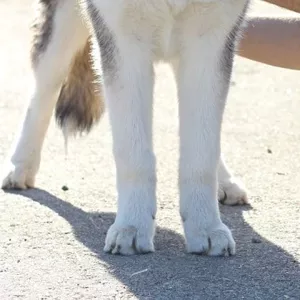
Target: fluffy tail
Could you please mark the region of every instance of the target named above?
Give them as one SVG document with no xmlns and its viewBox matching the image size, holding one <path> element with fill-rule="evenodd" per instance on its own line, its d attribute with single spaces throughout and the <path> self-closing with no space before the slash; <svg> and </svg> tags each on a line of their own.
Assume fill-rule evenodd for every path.
<svg viewBox="0 0 300 300">
<path fill-rule="evenodd" d="M 63 130 L 65 137 L 71 134 L 81 133 L 90 131 L 93 125 L 97 123 L 104 111 L 104 104 L 100 79 L 96 74 L 93 68 L 91 57 L 91 40 L 89 39 L 84 47 L 74 58 L 70 68 L 69 74 L 64 83 L 61 90 L 56 106 L 55 116 L 58 124 Z"/>
</svg>

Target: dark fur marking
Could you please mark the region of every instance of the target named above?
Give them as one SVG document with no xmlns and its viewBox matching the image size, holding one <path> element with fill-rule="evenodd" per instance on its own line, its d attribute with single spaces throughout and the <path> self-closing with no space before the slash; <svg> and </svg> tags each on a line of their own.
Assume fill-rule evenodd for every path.
<svg viewBox="0 0 300 300">
<path fill-rule="evenodd" d="M 229 80 L 232 72 L 232 68 L 234 60 L 235 49 L 238 42 L 239 36 L 241 29 L 242 24 L 248 7 L 248 2 L 245 6 L 243 11 L 239 17 L 236 23 L 229 34 L 227 38 L 225 46 L 223 51 L 223 55 L 222 59 L 223 59 L 222 63 L 223 67 L 223 71 L 225 71 L 226 75 L 229 75 Z"/>
<path fill-rule="evenodd" d="M 94 30 L 100 50 L 102 67 L 104 78 L 110 81 L 112 81 L 117 72 L 117 60 L 116 62 L 117 50 L 113 35 L 110 30 L 106 25 L 102 17 L 94 6 L 92 2 L 88 0 L 88 11 Z"/>
<path fill-rule="evenodd" d="M 45 52 L 50 42 L 53 30 L 53 23 L 56 10 L 58 4 L 58 0 L 38 0 L 38 7 L 37 12 L 38 14 L 34 21 L 32 26 L 33 36 L 31 55 L 31 60 L 34 67 L 37 63 L 41 54 Z"/>
<path fill-rule="evenodd" d="M 249 2 L 250 1 L 248 1 L 245 6 L 240 16 L 239 16 L 237 21 L 231 30 L 227 37 L 221 58 L 221 67 L 220 72 L 222 73 L 224 86 L 223 84 L 223 95 L 225 95 L 223 104 L 225 105 L 227 98 L 232 72 L 235 54 L 235 49 L 238 42 L 239 37 L 241 29 L 248 6 Z"/>
</svg>

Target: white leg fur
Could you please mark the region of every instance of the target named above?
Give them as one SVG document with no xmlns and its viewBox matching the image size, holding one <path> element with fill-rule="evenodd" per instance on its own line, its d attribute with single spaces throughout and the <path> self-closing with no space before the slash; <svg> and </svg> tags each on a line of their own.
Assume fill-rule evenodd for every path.
<svg viewBox="0 0 300 300">
<path fill-rule="evenodd" d="M 101 59 L 103 65 L 104 91 L 112 128 L 114 153 L 117 171 L 118 211 L 114 224 L 109 228 L 106 238 L 104 251 L 126 255 L 154 251 L 153 238 L 155 230 L 156 194 L 155 158 L 153 153 L 152 132 L 153 59 L 178 59 L 177 73 L 180 119 L 180 149 L 181 153 L 179 176 L 180 198 L 180 212 L 182 217 L 188 251 L 194 253 L 207 253 L 211 255 L 235 254 L 235 244 L 230 231 L 221 221 L 217 198 L 217 178 L 218 166 L 222 189 L 228 196 L 232 177 L 222 162 L 219 168 L 220 150 L 220 131 L 227 90 L 226 66 L 223 66 L 222 55 L 226 39 L 247 0 L 170 0 L 166 1 L 150 0 L 87 0 L 80 1 L 89 12 L 99 42 L 102 46 Z M 24 123 L 2 184 L 4 188 L 25 188 L 33 185 L 36 173 L 39 167 L 42 145 L 62 81 L 66 75 L 73 55 L 84 45 L 88 34 L 77 13 L 73 0 L 60 1 L 60 7 L 55 18 L 53 34 L 50 44 L 40 59 L 35 71 L 36 82 L 35 91 L 28 109 Z"/>
<path fill-rule="evenodd" d="M 219 183 L 218 192 L 218 198 L 221 203 L 227 205 L 239 205 L 248 204 L 247 192 L 242 182 L 237 178 L 233 176 L 225 163 L 224 159 L 221 155 L 218 171 L 218 185 Z"/>
<path fill-rule="evenodd" d="M 156 210 L 155 197 L 155 161 L 152 148 L 149 111 L 152 95 L 152 73 L 150 69 L 150 52 L 158 59 L 172 59 L 179 52 L 179 62 L 177 75 L 180 110 L 181 157 L 180 162 L 180 211 L 183 220 L 188 252 L 205 253 L 212 255 L 235 254 L 235 243 L 229 229 L 222 223 L 218 207 L 217 192 L 217 172 L 220 155 L 220 130 L 227 89 L 226 66 L 222 66 L 222 53 L 228 35 L 242 11 L 247 0 L 209 1 L 195 0 L 195 2 L 171 0 L 166 3 L 162 1 L 124 1 L 91 0 L 94 6 L 102 16 L 101 22 L 95 18 L 94 24 L 108 27 L 114 39 L 115 48 L 110 38 L 109 49 L 117 48 L 118 63 L 112 66 L 111 57 L 106 49 L 103 49 L 104 61 L 110 61 L 109 69 L 117 68 L 113 75 L 108 75 L 109 80 L 105 80 L 105 94 L 113 132 L 114 152 L 117 170 L 118 210 L 115 222 L 108 231 L 104 250 L 111 253 L 129 254 L 153 251 L 154 218 Z"/>
<path fill-rule="evenodd" d="M 226 39 L 229 29 L 232 25 L 232 19 L 229 18 L 229 24 L 226 24 L 226 19 L 221 11 L 213 7 L 206 10 L 202 15 L 190 13 L 183 19 L 181 27 L 182 31 L 180 38 L 187 47 L 182 47 L 180 54 L 178 68 L 176 77 L 178 81 L 179 107 L 180 117 L 180 154 L 180 172 L 179 176 L 180 196 L 180 211 L 183 222 L 188 252 L 195 253 L 206 253 L 210 255 L 223 255 L 227 253 L 235 254 L 235 244 L 231 232 L 221 220 L 218 207 L 217 194 L 217 171 L 220 155 L 220 134 L 222 118 L 226 97 L 227 75 L 222 57 Z M 213 22 L 214 18 L 219 18 L 220 22 Z"/>
<path fill-rule="evenodd" d="M 156 204 L 155 197 L 156 180 L 155 169 L 155 160 L 152 148 L 152 104 L 153 82 L 153 68 L 150 56 L 150 51 L 142 51 L 136 39 L 124 38 L 124 40 L 120 37 L 118 44 L 118 73 L 113 81 L 105 82 L 105 93 L 112 129 L 114 145 L 114 153 L 117 170 L 118 210 L 115 222 L 110 228 L 107 234 L 104 251 L 115 254 L 119 253 L 125 255 L 150 252 L 154 251 L 153 240 L 155 225 Z"/>
<path fill-rule="evenodd" d="M 2 176 L 2 188 L 19 188 L 23 189 L 34 186 L 35 177 L 39 167 L 42 147 L 45 136 L 62 83 L 68 71 L 69 66 L 74 55 L 83 46 L 88 36 L 88 32 L 79 16 L 73 1 L 68 0 L 61 3 L 54 19 L 52 33 L 49 43 L 45 51 L 39 58 L 36 66 L 34 70 L 35 82 L 34 91 L 20 132 L 17 136 L 16 142 L 13 148 L 11 156 L 4 168 L 4 173 Z"/>
</svg>

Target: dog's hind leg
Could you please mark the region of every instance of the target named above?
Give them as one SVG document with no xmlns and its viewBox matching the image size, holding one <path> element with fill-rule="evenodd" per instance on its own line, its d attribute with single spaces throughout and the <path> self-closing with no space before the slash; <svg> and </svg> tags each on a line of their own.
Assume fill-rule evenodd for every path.
<svg viewBox="0 0 300 300">
<path fill-rule="evenodd" d="M 62 84 L 67 75 L 72 62 L 78 51 L 85 47 L 87 42 L 89 33 L 87 28 L 82 21 L 75 3 L 71 0 L 39 0 L 39 13 L 38 20 L 34 25 L 34 38 L 31 56 L 35 80 L 35 85 L 33 94 L 25 115 L 21 130 L 16 140 L 12 153 L 8 162 L 4 169 L 4 173 L 2 179 L 2 188 L 18 188 L 25 189 L 34 185 L 35 176 L 39 168 L 42 147 L 46 132 L 48 128 L 54 107 L 59 95 Z"/>
<path fill-rule="evenodd" d="M 239 205 L 248 204 L 248 200 L 247 193 L 246 189 L 241 181 L 234 176 L 229 169 L 226 164 L 223 157 L 221 156 L 218 169 L 218 198 L 220 203 L 227 205 Z"/>
</svg>

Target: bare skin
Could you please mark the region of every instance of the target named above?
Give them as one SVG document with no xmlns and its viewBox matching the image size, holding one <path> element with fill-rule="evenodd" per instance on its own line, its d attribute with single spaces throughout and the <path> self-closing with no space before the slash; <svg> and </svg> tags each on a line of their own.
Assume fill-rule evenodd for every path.
<svg viewBox="0 0 300 300">
<path fill-rule="evenodd" d="M 298 0 L 262 0 L 264 1 L 281 7 L 286 9 L 300 13 L 300 1 Z"/>
<path fill-rule="evenodd" d="M 238 54 L 243 57 L 259 62 L 274 66 L 296 70 L 300 70 L 300 14 L 299 17 L 287 18 L 282 17 L 278 18 L 257 17 L 249 18 L 248 25 L 240 42 L 239 50 Z M 267 0 L 267 2 L 298 12 L 300 12 L 300 0 Z"/>
</svg>

